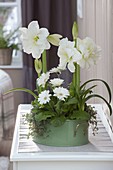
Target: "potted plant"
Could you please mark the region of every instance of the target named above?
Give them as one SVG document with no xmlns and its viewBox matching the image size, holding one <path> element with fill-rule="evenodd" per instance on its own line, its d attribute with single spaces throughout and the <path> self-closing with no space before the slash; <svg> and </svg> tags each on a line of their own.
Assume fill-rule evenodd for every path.
<svg viewBox="0 0 113 170">
<path fill-rule="evenodd" d="M 34 92 L 28 89 L 24 88 L 16 88 L 9 91 L 17 91 L 21 90 L 29 93 L 34 96 L 34 100 L 31 102 L 32 108 L 30 114 L 25 115 L 28 122 L 30 131 L 28 134 L 32 136 L 34 141 L 41 144 L 56 146 L 72 146 L 83 145 L 88 143 L 88 127 L 93 124 L 93 134 L 97 128 L 97 124 L 96 115 L 97 113 L 94 108 L 87 104 L 88 100 L 94 97 L 97 97 L 103 100 L 107 105 L 109 109 L 111 115 L 112 114 L 111 101 L 111 91 L 109 86 L 104 80 L 98 79 L 92 79 L 88 81 L 81 85 L 80 82 L 80 68 L 89 68 L 91 65 L 96 64 L 97 59 L 100 57 L 101 48 L 97 46 L 91 38 L 87 37 L 82 40 L 78 38 L 78 29 L 75 21 L 72 29 L 73 41 L 69 41 L 68 38 L 62 38 L 62 36 L 57 34 L 50 35 L 46 28 L 42 28 L 40 29 L 37 21 L 32 21 L 28 26 L 28 28 L 20 28 L 21 34 L 21 38 L 23 45 L 24 52 L 31 54 L 35 59 L 35 63 L 34 63 L 38 78 L 37 77 L 36 84 L 37 88 Z M 46 50 L 50 48 L 50 44 L 58 46 L 58 50 L 59 64 L 57 68 L 53 68 L 47 72 L 46 57 Z M 102 96 L 93 92 L 93 90 L 97 85 L 86 86 L 95 81 L 102 82 L 107 89 L 109 95 L 109 99 L 107 100 Z M 66 89 L 63 85 L 64 80 L 60 78 L 61 71 L 67 69 L 73 74 L 72 82 L 71 82 Z M 55 78 L 51 79 L 51 74 L 55 74 L 57 76 Z"/>
<path fill-rule="evenodd" d="M 0 65 L 10 65 L 12 61 L 12 53 L 14 49 L 16 50 L 20 49 L 18 48 L 18 44 L 16 43 L 15 42 L 15 38 L 17 37 L 16 33 L 18 29 L 16 29 L 13 31 L 9 33 L 8 34 L 5 30 L 4 32 L 4 28 L 1 24 L 0 26 Z"/>
</svg>

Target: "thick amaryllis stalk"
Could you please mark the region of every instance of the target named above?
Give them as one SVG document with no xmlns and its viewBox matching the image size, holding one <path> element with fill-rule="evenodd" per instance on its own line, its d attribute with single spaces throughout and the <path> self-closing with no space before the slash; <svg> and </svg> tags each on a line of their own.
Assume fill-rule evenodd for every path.
<svg viewBox="0 0 113 170">
<path fill-rule="evenodd" d="M 80 87 L 80 67 L 76 62 L 75 64 L 75 72 L 73 74 L 73 85 L 75 88 L 77 95 L 79 93 Z M 75 49 L 77 45 L 78 29 L 76 22 L 74 22 L 72 29 L 73 41 L 74 39 L 75 45 Z"/>
<path fill-rule="evenodd" d="M 42 54 L 42 67 L 43 73 L 46 73 L 47 71 L 47 63 L 46 54 L 46 50 L 44 50 L 44 52 Z"/>
<path fill-rule="evenodd" d="M 73 79 L 75 79 L 74 82 L 76 84 L 74 84 L 76 91 L 77 95 L 79 93 L 80 87 L 80 67 L 76 62 L 75 64 L 75 72 L 73 76 Z"/>
</svg>

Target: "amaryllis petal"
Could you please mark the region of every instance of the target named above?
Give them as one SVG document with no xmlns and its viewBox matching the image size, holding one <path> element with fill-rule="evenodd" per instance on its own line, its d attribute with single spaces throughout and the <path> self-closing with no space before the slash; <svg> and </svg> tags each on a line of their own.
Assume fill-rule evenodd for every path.
<svg viewBox="0 0 113 170">
<path fill-rule="evenodd" d="M 32 32 L 30 32 L 34 34 L 32 35 L 36 35 L 39 31 L 39 26 L 38 21 L 34 21 L 30 22 L 30 24 L 28 26 L 28 30 L 32 30 Z"/>
<path fill-rule="evenodd" d="M 41 28 L 38 35 L 40 36 L 38 37 L 47 37 L 49 34 L 48 30 L 45 28 Z"/>
<path fill-rule="evenodd" d="M 68 64 L 68 68 L 70 72 L 74 73 L 75 71 L 75 67 L 73 61 L 70 61 Z"/>
</svg>

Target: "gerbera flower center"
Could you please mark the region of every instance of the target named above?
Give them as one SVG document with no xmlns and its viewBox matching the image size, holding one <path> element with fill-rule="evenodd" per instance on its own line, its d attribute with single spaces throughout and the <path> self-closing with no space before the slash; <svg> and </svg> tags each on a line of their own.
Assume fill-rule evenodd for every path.
<svg viewBox="0 0 113 170">
<path fill-rule="evenodd" d="M 45 95 L 44 100 L 47 100 L 47 97 Z"/>
<path fill-rule="evenodd" d="M 63 94 L 61 93 L 59 93 L 59 96 L 63 96 Z"/>
</svg>

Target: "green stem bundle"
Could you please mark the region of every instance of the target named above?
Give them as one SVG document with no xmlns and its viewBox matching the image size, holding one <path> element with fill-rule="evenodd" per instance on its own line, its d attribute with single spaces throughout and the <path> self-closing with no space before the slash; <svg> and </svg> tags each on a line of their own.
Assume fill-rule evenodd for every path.
<svg viewBox="0 0 113 170">
<path fill-rule="evenodd" d="M 47 65 L 46 54 L 46 50 L 44 50 L 44 52 L 42 54 L 42 65 L 43 73 L 46 73 L 47 71 Z"/>
</svg>

